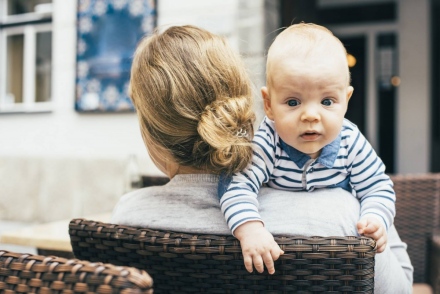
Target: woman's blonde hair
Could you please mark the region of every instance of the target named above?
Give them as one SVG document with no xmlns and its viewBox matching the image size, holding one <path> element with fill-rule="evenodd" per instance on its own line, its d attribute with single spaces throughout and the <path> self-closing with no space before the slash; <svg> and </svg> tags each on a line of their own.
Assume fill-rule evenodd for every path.
<svg viewBox="0 0 440 294">
<path fill-rule="evenodd" d="M 231 174 L 245 168 L 251 160 L 252 154 L 251 140 L 253 136 L 253 123 L 255 119 L 251 83 L 245 68 L 240 58 L 229 46 L 224 39 L 205 30 L 192 26 L 173 26 L 161 33 L 157 32 L 152 36 L 142 40 L 136 50 L 131 70 L 130 95 L 137 112 L 143 139 L 147 146 L 163 148 L 170 153 L 179 165 L 192 167 L 218 174 L 223 173 Z"/>
</svg>

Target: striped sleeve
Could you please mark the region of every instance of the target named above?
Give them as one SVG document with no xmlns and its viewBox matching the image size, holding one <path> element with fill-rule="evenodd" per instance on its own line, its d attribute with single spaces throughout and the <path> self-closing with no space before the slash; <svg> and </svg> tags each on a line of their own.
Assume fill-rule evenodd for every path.
<svg viewBox="0 0 440 294">
<path fill-rule="evenodd" d="M 252 161 L 247 168 L 240 172 L 233 175 L 230 183 L 223 195 L 219 195 L 221 208 L 229 227 L 233 235 L 236 228 L 245 222 L 257 220 L 263 222 L 258 211 L 258 204 L 257 195 L 262 184 L 268 181 L 271 173 L 272 173 L 276 147 L 275 140 L 275 133 L 273 128 L 267 123 L 265 119 L 262 123 L 253 140 L 254 148 L 254 155 Z"/>
<path fill-rule="evenodd" d="M 385 173 L 385 166 L 370 144 L 356 127 L 352 138 L 352 143 L 349 147 L 348 160 L 347 164 L 349 168 L 351 184 L 356 192 L 357 198 L 359 198 L 361 207 L 361 213 L 360 218 L 371 216 L 378 218 L 384 225 L 387 231 L 393 223 L 395 215 L 395 203 L 396 199 L 391 179 Z"/>
</svg>

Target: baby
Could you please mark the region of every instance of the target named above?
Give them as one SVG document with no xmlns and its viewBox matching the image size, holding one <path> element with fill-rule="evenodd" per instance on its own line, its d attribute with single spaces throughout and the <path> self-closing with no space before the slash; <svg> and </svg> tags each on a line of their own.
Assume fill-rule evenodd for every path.
<svg viewBox="0 0 440 294">
<path fill-rule="evenodd" d="M 359 234 L 373 238 L 376 242 L 378 254 L 384 251 L 387 241 L 387 230 L 392 225 L 395 214 L 395 195 L 392 182 L 385 172 L 385 166 L 365 138 L 354 124 L 344 118 L 354 88 L 350 86 L 350 75 L 344 45 L 327 29 L 318 25 L 301 23 L 287 28 L 276 38 L 269 50 L 267 60 L 267 86 L 261 90 L 264 101 L 265 117 L 254 137 L 254 153 L 252 162 L 246 169 L 223 180 L 219 185 L 219 193 L 222 210 L 233 234 L 240 240 L 246 269 L 252 273 L 254 265 L 258 272 L 262 272 L 265 264 L 269 273 L 275 273 L 273 261 L 278 259 L 283 252 L 266 229 L 258 211 L 257 193 L 264 182 L 270 187 L 294 191 L 312 191 L 319 188 L 340 187 L 352 192 L 360 201 L 361 211 L 357 227 Z"/>
</svg>

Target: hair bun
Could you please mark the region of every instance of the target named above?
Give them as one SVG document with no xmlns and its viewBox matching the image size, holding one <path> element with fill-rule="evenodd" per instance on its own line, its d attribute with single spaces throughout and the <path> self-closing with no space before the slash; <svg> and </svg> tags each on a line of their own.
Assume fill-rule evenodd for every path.
<svg viewBox="0 0 440 294">
<path fill-rule="evenodd" d="M 198 126 L 198 132 L 204 142 L 210 146 L 209 151 L 210 161 L 213 167 L 217 168 L 219 172 L 233 173 L 243 169 L 247 166 L 252 157 L 253 124 L 255 120 L 255 115 L 250 104 L 253 98 L 245 97 L 236 97 L 217 100 L 207 106 L 201 116 Z"/>
</svg>

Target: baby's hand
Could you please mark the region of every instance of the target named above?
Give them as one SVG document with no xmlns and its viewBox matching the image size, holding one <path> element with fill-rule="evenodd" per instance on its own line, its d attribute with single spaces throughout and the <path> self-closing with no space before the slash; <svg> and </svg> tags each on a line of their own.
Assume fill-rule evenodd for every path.
<svg viewBox="0 0 440 294">
<path fill-rule="evenodd" d="M 373 238 L 376 242 L 377 249 L 377 253 L 381 253 L 385 250 L 387 242 L 387 234 L 386 230 L 381 222 L 377 218 L 373 217 L 366 217 L 362 219 L 357 223 L 358 234 Z"/>
<path fill-rule="evenodd" d="M 261 273 L 264 271 L 264 264 L 271 275 L 275 272 L 274 261 L 278 259 L 280 255 L 284 254 L 284 253 L 275 241 L 272 235 L 266 229 L 260 221 L 250 221 L 239 226 L 234 233 L 237 238 L 240 242 L 242 250 L 245 266 L 248 272 L 253 272 L 253 264 L 257 271 Z"/>
</svg>

